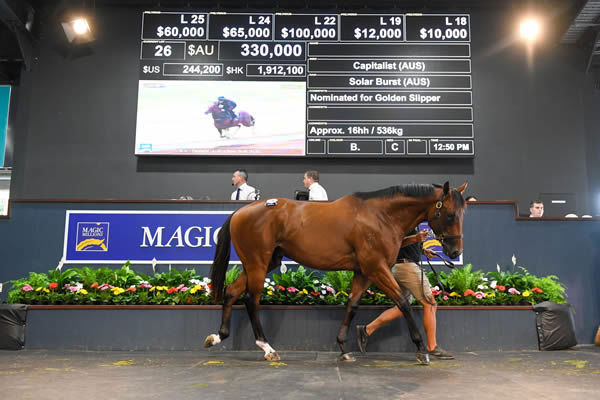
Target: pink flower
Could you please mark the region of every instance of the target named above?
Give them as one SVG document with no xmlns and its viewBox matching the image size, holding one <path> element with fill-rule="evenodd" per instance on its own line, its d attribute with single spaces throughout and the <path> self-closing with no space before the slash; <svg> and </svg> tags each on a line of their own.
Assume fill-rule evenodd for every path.
<svg viewBox="0 0 600 400">
<path fill-rule="evenodd" d="M 486 297 L 486 296 L 483 292 L 479 291 L 475 293 L 475 297 L 478 299 L 482 299 Z"/>
<path fill-rule="evenodd" d="M 297 288 L 293 287 L 288 287 L 287 290 L 288 292 L 293 293 L 300 291 Z"/>
<path fill-rule="evenodd" d="M 186 292 L 190 289 L 189 288 L 184 286 L 185 287 L 183 287 L 179 290 L 182 292 Z"/>
<path fill-rule="evenodd" d="M 138 287 L 148 289 L 152 288 L 152 285 L 148 284 L 143 284 Z"/>
<path fill-rule="evenodd" d="M 373 295 L 375 293 L 369 289 L 368 291 L 367 289 L 367 293 L 370 295 Z"/>
<path fill-rule="evenodd" d="M 33 289 L 33 287 L 28 284 L 25 284 L 22 288 L 22 290 L 28 292 L 28 291 L 32 291 Z"/>
<path fill-rule="evenodd" d="M 331 293 L 334 293 L 335 292 L 333 288 L 329 287 L 328 286 L 326 290 Z"/>
<path fill-rule="evenodd" d="M 71 292 L 75 292 L 79 290 L 79 288 L 75 286 L 71 286 L 68 288 Z"/>
<path fill-rule="evenodd" d="M 184 284 L 180 284 L 177 288 L 178 291 L 179 289 L 179 291 L 184 287 L 186 286 Z"/>
<path fill-rule="evenodd" d="M 444 294 L 443 299 L 447 301 L 449 298 L 446 294 L 445 296 Z"/>
<path fill-rule="evenodd" d="M 518 290 L 514 288 L 510 288 L 509 290 L 508 288 L 508 291 L 510 294 L 519 295 L 521 294 Z"/>
</svg>

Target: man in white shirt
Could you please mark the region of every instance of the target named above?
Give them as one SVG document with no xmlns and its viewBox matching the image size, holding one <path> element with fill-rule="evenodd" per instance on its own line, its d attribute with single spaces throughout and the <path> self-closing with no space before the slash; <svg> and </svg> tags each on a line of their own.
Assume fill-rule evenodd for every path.
<svg viewBox="0 0 600 400">
<path fill-rule="evenodd" d="M 304 185 L 309 191 L 309 201 L 328 201 L 327 191 L 319 184 L 319 172 L 313 170 L 311 171 L 307 171 L 304 175 Z"/>
<path fill-rule="evenodd" d="M 248 178 L 247 170 L 241 169 L 237 169 L 232 176 L 232 185 L 236 187 L 236 189 L 231 195 L 231 200 L 256 200 L 256 189 L 246 183 Z"/>
</svg>

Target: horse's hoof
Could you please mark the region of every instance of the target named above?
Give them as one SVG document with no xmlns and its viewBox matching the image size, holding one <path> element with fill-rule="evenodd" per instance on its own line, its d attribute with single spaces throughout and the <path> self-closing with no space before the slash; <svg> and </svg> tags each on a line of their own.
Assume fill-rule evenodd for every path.
<svg viewBox="0 0 600 400">
<path fill-rule="evenodd" d="M 421 352 L 417 352 L 416 355 L 417 362 L 422 365 L 429 365 L 430 363 L 429 354 L 425 352 L 426 353 Z"/>
<path fill-rule="evenodd" d="M 218 336 L 214 334 L 210 334 L 205 340 L 204 345 L 205 348 L 209 348 L 219 343 L 220 341 Z"/>
<path fill-rule="evenodd" d="M 270 361 L 279 361 L 280 359 L 280 357 L 278 353 L 276 352 L 272 352 L 264 355 L 265 360 Z"/>
<path fill-rule="evenodd" d="M 356 360 L 356 358 L 351 354 L 353 353 L 343 353 L 338 357 L 338 361 L 349 362 L 355 362 Z"/>
</svg>

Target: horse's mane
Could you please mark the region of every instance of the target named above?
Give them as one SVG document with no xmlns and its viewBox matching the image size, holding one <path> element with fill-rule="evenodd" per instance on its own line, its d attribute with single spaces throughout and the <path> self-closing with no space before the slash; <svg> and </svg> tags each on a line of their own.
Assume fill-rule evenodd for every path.
<svg viewBox="0 0 600 400">
<path fill-rule="evenodd" d="M 379 198 L 391 198 L 400 194 L 409 197 L 419 198 L 432 196 L 434 193 L 436 188 L 441 188 L 442 186 L 435 184 L 406 184 L 402 185 L 392 186 L 387 188 L 369 192 L 356 192 L 352 195 L 363 200 Z M 451 192 L 455 205 L 461 208 L 465 206 L 465 201 L 461 194 L 457 190 L 452 190 Z"/>
</svg>

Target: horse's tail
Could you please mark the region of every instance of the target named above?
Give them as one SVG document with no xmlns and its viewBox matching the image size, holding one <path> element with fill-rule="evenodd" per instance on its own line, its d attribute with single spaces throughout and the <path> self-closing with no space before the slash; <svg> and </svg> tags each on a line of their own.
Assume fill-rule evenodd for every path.
<svg viewBox="0 0 600 400">
<path fill-rule="evenodd" d="M 212 286 L 212 297 L 216 303 L 220 303 L 223 298 L 226 273 L 229 263 L 231 251 L 231 242 L 230 223 L 234 213 L 232 213 L 222 226 L 218 236 L 218 240 L 214 258 L 210 273 L 210 277 Z"/>
</svg>

